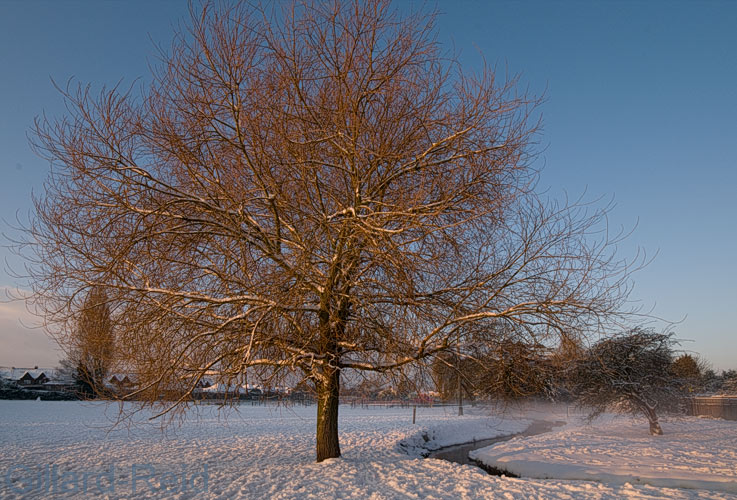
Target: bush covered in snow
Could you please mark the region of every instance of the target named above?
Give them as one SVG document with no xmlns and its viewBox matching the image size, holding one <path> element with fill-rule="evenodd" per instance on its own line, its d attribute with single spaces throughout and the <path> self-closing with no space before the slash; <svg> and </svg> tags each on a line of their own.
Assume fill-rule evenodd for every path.
<svg viewBox="0 0 737 500">
<path fill-rule="evenodd" d="M 682 399 L 682 381 L 672 373 L 674 339 L 672 335 L 639 328 L 624 333 L 601 340 L 590 348 L 577 363 L 574 385 L 574 392 L 580 405 L 591 408 L 590 419 L 608 410 L 619 411 L 647 416 L 650 427 L 650 434 L 659 435 L 663 433 L 656 410 L 676 410 Z"/>
</svg>

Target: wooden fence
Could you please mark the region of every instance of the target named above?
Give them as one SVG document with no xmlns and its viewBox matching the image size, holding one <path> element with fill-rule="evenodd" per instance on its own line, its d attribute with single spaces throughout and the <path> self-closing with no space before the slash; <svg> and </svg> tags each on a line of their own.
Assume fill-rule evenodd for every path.
<svg viewBox="0 0 737 500">
<path fill-rule="evenodd" d="M 733 396 L 712 396 L 708 397 L 694 397 L 689 400 L 689 414 L 697 416 L 709 416 L 717 418 L 721 418 L 727 420 L 737 420 L 737 397 Z"/>
</svg>

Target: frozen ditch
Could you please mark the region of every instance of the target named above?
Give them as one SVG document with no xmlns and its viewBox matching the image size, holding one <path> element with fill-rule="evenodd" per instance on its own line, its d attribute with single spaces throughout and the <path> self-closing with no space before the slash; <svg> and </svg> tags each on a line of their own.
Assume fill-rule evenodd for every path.
<svg viewBox="0 0 737 500">
<path fill-rule="evenodd" d="M 477 466 L 492 475 L 505 475 L 509 477 L 520 477 L 517 475 L 504 470 L 488 466 L 469 457 L 471 451 L 487 447 L 494 444 L 510 440 L 516 437 L 529 437 L 549 432 L 555 427 L 561 426 L 567 423 L 563 421 L 557 421 L 553 422 L 540 420 L 535 420 L 523 432 L 474 441 L 445 447 L 436 450 L 429 454 L 428 458 L 433 458 L 440 459 L 460 464 Z"/>
</svg>

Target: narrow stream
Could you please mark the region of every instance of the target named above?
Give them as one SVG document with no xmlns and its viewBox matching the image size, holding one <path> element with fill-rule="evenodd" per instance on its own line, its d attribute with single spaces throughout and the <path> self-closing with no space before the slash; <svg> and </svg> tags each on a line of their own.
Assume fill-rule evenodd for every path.
<svg viewBox="0 0 737 500">
<path fill-rule="evenodd" d="M 524 432 L 520 433 L 455 445 L 442 448 L 431 453 L 427 458 L 433 458 L 445 460 L 461 464 L 478 466 L 491 474 L 496 475 L 504 474 L 510 476 L 510 473 L 489 468 L 469 458 L 470 451 L 486 447 L 493 444 L 506 441 L 518 436 L 532 436 L 551 431 L 555 427 L 566 425 L 563 421 L 550 422 L 550 421 L 535 420 Z"/>
</svg>

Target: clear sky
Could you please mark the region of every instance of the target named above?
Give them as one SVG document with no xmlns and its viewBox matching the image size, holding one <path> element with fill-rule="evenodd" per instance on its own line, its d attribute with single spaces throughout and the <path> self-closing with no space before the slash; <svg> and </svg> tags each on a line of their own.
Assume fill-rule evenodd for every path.
<svg viewBox="0 0 737 500">
<path fill-rule="evenodd" d="M 718 369 L 737 368 L 737 93 L 737 2 L 510 2 L 439 0 L 439 40 L 460 52 L 462 62 L 469 68 L 478 67 L 482 55 L 501 70 L 522 74 L 522 82 L 536 94 L 544 93 L 542 147 L 537 166 L 544 166 L 541 184 L 555 194 L 613 197 L 616 203 L 611 223 L 637 229 L 622 246 L 623 255 L 632 255 L 639 246 L 658 257 L 636 276 L 633 297 L 657 315 L 673 321 L 684 320 L 674 328 L 686 349 L 701 353 Z M 14 235 L 8 222 L 28 217 L 31 190 L 39 190 L 49 166 L 30 151 L 26 136 L 35 116 L 43 112 L 55 117 L 63 112 L 63 104 L 50 79 L 63 85 L 69 78 L 98 85 L 146 79 L 156 59 L 156 42 L 168 46 L 175 25 L 188 17 L 186 1 L 76 2 L 0 0 L 0 213 L 4 235 Z M 34 323 L 19 303 L 0 304 L 0 365 L 54 365 L 60 355 L 42 333 L 24 327 Z M 9 268 L 18 269 L 23 263 L 4 248 L 0 248 Z M 2 269 L 0 287 L 13 287 L 18 283 Z M 402 9 L 421 2 L 396 2 Z"/>
</svg>

